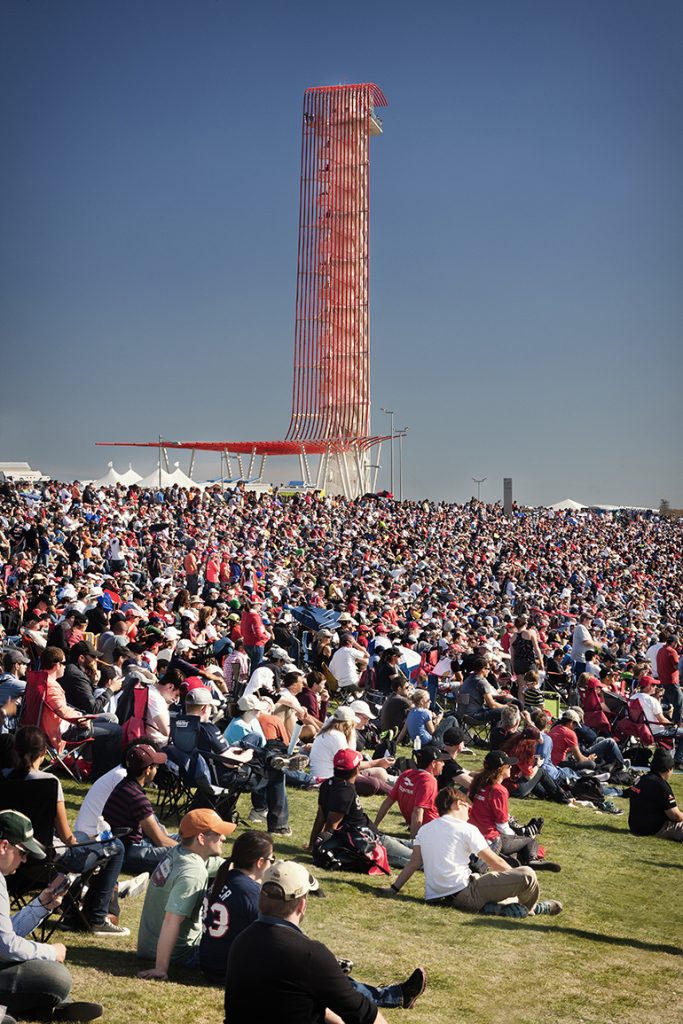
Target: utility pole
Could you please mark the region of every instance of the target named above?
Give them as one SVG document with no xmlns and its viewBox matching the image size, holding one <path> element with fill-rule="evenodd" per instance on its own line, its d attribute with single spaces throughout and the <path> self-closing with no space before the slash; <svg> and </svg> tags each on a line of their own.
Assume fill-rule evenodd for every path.
<svg viewBox="0 0 683 1024">
<path fill-rule="evenodd" d="M 489 478 L 471 478 L 477 485 L 477 500 L 480 501 L 481 485 Z"/>
<path fill-rule="evenodd" d="M 398 435 L 399 439 L 399 500 L 403 501 L 403 439 L 409 428 L 405 427 L 399 429 Z"/>
<path fill-rule="evenodd" d="M 380 408 L 382 412 L 390 416 L 391 428 L 390 457 L 390 489 L 393 496 L 394 493 L 394 447 L 393 443 L 394 439 L 394 411 L 383 407 Z"/>
</svg>

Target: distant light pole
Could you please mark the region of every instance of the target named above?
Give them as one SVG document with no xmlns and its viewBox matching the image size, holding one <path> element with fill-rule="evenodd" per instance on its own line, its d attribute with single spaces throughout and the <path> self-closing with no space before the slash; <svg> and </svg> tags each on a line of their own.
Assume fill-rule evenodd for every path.
<svg viewBox="0 0 683 1024">
<path fill-rule="evenodd" d="M 394 411 L 383 407 L 380 408 L 382 412 L 391 417 L 391 431 L 390 454 L 390 489 L 393 496 L 394 491 L 394 449 L 393 445 L 394 435 Z"/>
<path fill-rule="evenodd" d="M 488 478 L 485 477 L 480 479 L 476 478 L 471 478 L 477 485 L 477 500 L 480 501 L 481 486 Z"/>
<path fill-rule="evenodd" d="M 403 501 L 403 439 L 409 428 L 405 427 L 399 429 L 398 438 L 399 436 L 399 500 Z"/>
</svg>

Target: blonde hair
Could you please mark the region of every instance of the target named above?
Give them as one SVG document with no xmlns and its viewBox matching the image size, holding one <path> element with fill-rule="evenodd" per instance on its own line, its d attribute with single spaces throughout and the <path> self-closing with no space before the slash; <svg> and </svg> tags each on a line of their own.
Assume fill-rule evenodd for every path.
<svg viewBox="0 0 683 1024">
<path fill-rule="evenodd" d="M 338 731 L 342 733 L 350 744 L 355 730 L 355 726 L 353 722 L 345 722 L 332 718 L 324 725 L 318 734 L 319 736 L 332 731 Z"/>
<path fill-rule="evenodd" d="M 417 707 L 423 703 L 425 699 L 430 700 L 430 696 L 428 691 L 424 689 L 416 689 L 412 695 L 411 699 L 414 705 Z"/>
</svg>

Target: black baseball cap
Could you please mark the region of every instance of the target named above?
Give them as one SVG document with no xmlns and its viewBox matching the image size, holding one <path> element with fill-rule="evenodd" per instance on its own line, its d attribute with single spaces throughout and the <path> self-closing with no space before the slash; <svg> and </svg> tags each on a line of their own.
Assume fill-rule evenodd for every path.
<svg viewBox="0 0 683 1024">
<path fill-rule="evenodd" d="M 435 744 L 428 744 L 413 753 L 419 769 L 427 769 L 431 763 L 438 761 L 448 761 L 451 757 Z"/>
<path fill-rule="evenodd" d="M 489 751 L 484 758 L 484 767 L 489 770 L 495 770 L 507 765 L 518 765 L 518 759 L 507 755 L 502 751 Z"/>
<path fill-rule="evenodd" d="M 674 768 L 675 761 L 674 756 L 671 752 L 661 748 L 657 748 L 653 754 L 650 765 L 651 771 L 658 773 L 668 771 Z"/>
</svg>

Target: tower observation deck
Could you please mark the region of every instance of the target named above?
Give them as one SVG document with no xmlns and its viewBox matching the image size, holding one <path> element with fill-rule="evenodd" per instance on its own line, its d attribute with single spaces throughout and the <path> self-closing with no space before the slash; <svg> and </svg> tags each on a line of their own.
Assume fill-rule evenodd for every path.
<svg viewBox="0 0 683 1024">
<path fill-rule="evenodd" d="M 307 88 L 303 104 L 292 412 L 284 441 L 242 441 L 192 442 L 176 441 L 132 442 L 127 445 L 222 452 L 228 463 L 235 456 L 244 477 L 241 455 L 251 455 L 249 476 L 256 456 L 261 456 L 260 478 L 268 455 L 298 455 L 303 482 L 355 497 L 375 485 L 371 478 L 370 451 L 388 438 L 370 434 L 369 232 L 369 163 L 370 137 L 382 135 L 382 124 L 376 109 L 388 104 L 381 90 L 373 83 Z M 313 473 L 308 456 L 320 456 L 317 471 Z"/>
</svg>

